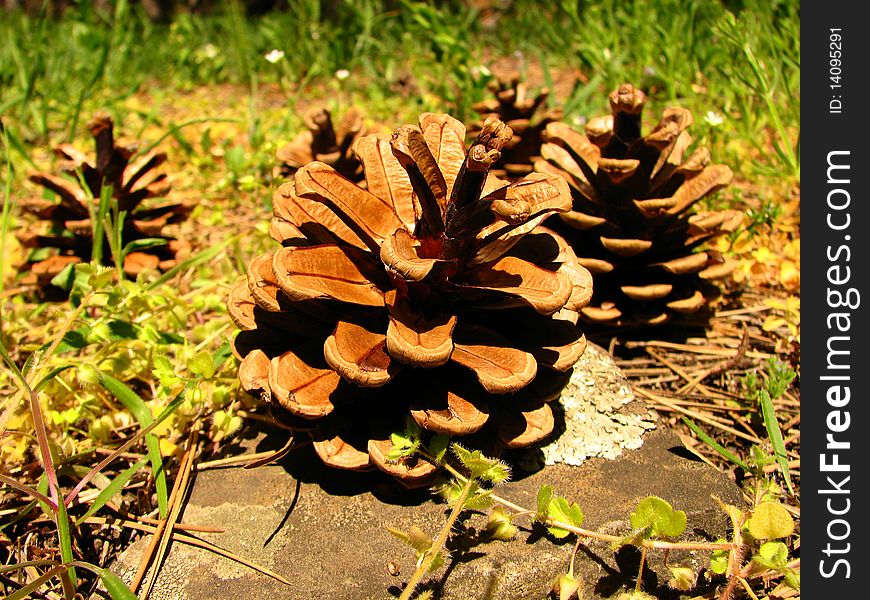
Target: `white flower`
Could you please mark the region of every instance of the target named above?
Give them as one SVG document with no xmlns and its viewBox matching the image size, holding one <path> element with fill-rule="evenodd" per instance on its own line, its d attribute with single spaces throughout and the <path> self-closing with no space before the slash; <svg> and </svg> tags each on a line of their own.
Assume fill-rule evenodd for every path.
<svg viewBox="0 0 870 600">
<path fill-rule="evenodd" d="M 349 70 L 345 69 L 340 69 L 335 72 L 335 77 L 339 80 L 343 80 L 347 79 L 350 75 L 350 74 Z"/>
<path fill-rule="evenodd" d="M 219 54 L 219 49 L 214 44 L 208 43 L 200 48 L 199 53 L 202 58 L 207 59 L 212 59 L 216 58 Z"/>
<path fill-rule="evenodd" d="M 267 61 L 273 64 L 277 63 L 284 58 L 285 52 L 277 49 L 273 49 L 264 56 Z"/>
<path fill-rule="evenodd" d="M 476 78 L 487 77 L 491 76 L 491 71 L 484 65 L 475 65 L 470 68 L 470 72 L 472 76 Z"/>
<path fill-rule="evenodd" d="M 714 111 L 708 111 L 704 118 L 705 122 L 709 124 L 712 127 L 716 127 L 720 125 L 724 122 L 724 116 Z"/>
</svg>

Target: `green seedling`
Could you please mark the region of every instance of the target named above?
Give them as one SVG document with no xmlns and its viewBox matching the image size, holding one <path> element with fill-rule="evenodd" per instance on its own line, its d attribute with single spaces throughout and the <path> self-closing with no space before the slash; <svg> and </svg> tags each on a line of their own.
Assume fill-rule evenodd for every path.
<svg viewBox="0 0 870 600">
<path fill-rule="evenodd" d="M 641 545 L 641 556 L 636 583 L 635 592 L 640 594 L 641 590 L 643 572 L 647 557 L 648 548 L 639 543 L 639 541 L 657 538 L 668 539 L 678 538 L 685 530 L 687 521 L 686 512 L 674 509 L 669 502 L 655 496 L 650 496 L 640 501 L 630 516 L 630 523 L 633 529 L 632 534 L 624 541 L 636 545 Z"/>
<path fill-rule="evenodd" d="M 685 511 L 675 510 L 667 501 L 655 496 L 649 496 L 639 502 L 634 512 L 631 513 L 630 522 L 633 529 L 641 532 L 641 536 L 646 539 L 655 538 L 665 539 L 678 537 L 685 531 L 687 520 Z"/>
<path fill-rule="evenodd" d="M 488 507 L 492 503 L 489 498 L 491 491 L 482 486 L 503 484 L 510 476 L 510 470 L 506 464 L 498 460 L 487 458 L 479 450 L 471 451 L 455 443 L 449 445 L 460 469 L 465 470 L 463 475 L 447 462 L 448 454 L 442 450 L 443 441 L 439 438 L 433 449 L 443 457 L 439 460 L 427 452 L 423 455 L 426 459 L 435 461 L 458 476 L 454 481 L 444 486 L 441 491 L 451 509 L 450 513 L 444 526 L 434 541 L 416 527 L 406 532 L 388 527 L 391 533 L 412 547 L 416 552 L 417 566 L 399 600 L 407 600 L 412 597 L 423 576 L 436 570 L 444 564 L 443 550 L 453 527 L 462 511 Z M 409 457 L 408 448 L 420 446 L 420 429 L 411 419 L 407 421 L 404 431 L 391 435 L 394 445 L 391 452 L 401 457 Z M 497 528 L 502 535 L 510 533 L 510 523 L 503 520 Z"/>
<path fill-rule="evenodd" d="M 551 486 L 545 485 L 540 488 L 537 497 L 537 507 L 536 520 L 546 523 L 552 521 L 569 524 L 580 528 L 584 519 L 583 512 L 576 503 L 570 503 L 563 497 L 555 495 Z M 561 539 L 567 537 L 570 533 L 569 531 L 557 526 L 548 526 L 548 532 L 556 538 Z"/>
</svg>

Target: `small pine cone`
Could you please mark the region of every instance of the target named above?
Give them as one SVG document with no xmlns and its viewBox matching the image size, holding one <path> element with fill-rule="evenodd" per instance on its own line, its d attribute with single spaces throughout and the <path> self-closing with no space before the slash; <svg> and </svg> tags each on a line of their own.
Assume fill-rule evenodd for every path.
<svg viewBox="0 0 870 600">
<path fill-rule="evenodd" d="M 31 175 L 30 180 L 54 193 L 58 200 L 50 201 L 40 198 L 32 198 L 22 203 L 24 210 L 49 224 L 48 231 L 25 230 L 17 235 L 23 246 L 34 249 L 47 248 L 57 249 L 58 253 L 43 259 L 26 263 L 22 268 L 28 270 L 23 283 L 46 286 L 66 265 L 90 261 L 94 243 L 90 215 L 99 203 L 103 186 L 110 185 L 112 190 L 110 206 L 126 212 L 122 233 L 122 246 L 145 238 L 166 240 L 165 244 L 152 246 L 129 252 L 124 259 L 124 271 L 132 277 L 145 269 L 166 270 L 175 265 L 177 255 L 187 250 L 186 243 L 161 234 L 164 226 L 184 220 L 191 208 L 182 204 L 167 204 L 143 208 L 142 203 L 149 198 L 165 196 L 170 188 L 166 174 L 158 169 L 166 160 L 166 154 L 151 152 L 130 164 L 135 148 L 116 145 L 113 133 L 113 120 L 107 115 L 99 112 L 87 126 L 95 140 L 96 156 L 92 163 L 85 154 L 69 144 L 60 144 L 55 150 L 63 177 L 41 172 Z M 103 245 L 103 263 L 111 264 L 112 256 L 106 239 Z M 93 205 L 88 207 L 89 196 Z"/>
<path fill-rule="evenodd" d="M 326 108 L 318 107 L 307 112 L 303 119 L 306 130 L 299 134 L 288 144 L 279 149 L 276 154 L 280 175 L 284 177 L 289 177 L 306 164 L 316 161 L 322 162 L 332 167 L 340 174 L 354 182 L 359 182 L 363 180 L 362 164 L 352 151 L 353 143 L 368 132 L 364 125 L 364 115 L 360 109 L 353 107 L 346 111 L 336 127 L 334 127 L 331 114 Z"/>
<path fill-rule="evenodd" d="M 511 185 L 487 173 L 512 133 L 502 122 L 491 118 L 466 153 L 464 125 L 447 115 L 424 113 L 418 128 L 403 126 L 389 139 L 374 135 L 360 137 L 353 149 L 365 168 L 367 190 L 359 187 L 322 162 L 311 162 L 296 173 L 294 184 L 285 184 L 275 193 L 271 236 L 282 245 L 275 252 L 258 256 L 249 263 L 247 278 L 232 289 L 227 309 L 241 330 L 234 342 L 243 389 L 291 412 L 299 430 L 308 430 L 319 457 L 329 466 L 357 470 L 378 467 L 410 487 L 428 484 L 436 468 L 422 459 L 387 461 L 391 436 L 409 416 L 426 432 L 465 437 L 464 443 L 481 446 L 523 447 L 544 439 L 553 429 L 553 414 L 547 402 L 557 397 L 569 370 L 585 349 L 585 339 L 577 325 L 578 312 L 591 298 L 591 277 L 562 238 L 536 226 L 550 215 L 570 209 L 571 199 L 567 184 L 559 177 L 533 174 Z"/>
<path fill-rule="evenodd" d="M 492 115 L 504 122 L 513 132 L 513 136 L 501 150 L 502 156 L 493 167 L 490 173 L 500 177 L 519 178 L 532 172 L 535 159 L 540 158 L 540 151 L 543 141 L 543 134 L 548 124 L 562 119 L 561 109 L 547 109 L 548 90 L 544 88 L 535 96 L 530 95 L 525 84 L 519 82 L 518 75 L 508 79 L 501 79 L 491 82 L 489 88 L 494 97 L 473 105 L 473 109 L 480 114 L 483 120 Z M 483 123 L 478 123 L 471 126 L 470 135 L 477 135 Z"/>
<path fill-rule="evenodd" d="M 584 136 L 563 123 L 548 124 L 541 159 L 534 164 L 537 172 L 564 177 L 572 188 L 573 210 L 559 215 L 567 227 L 559 228 L 570 241 L 582 264 L 595 275 L 595 295 L 580 314 L 585 321 L 610 326 L 658 325 L 667 321 L 674 313 L 697 313 L 719 292 L 710 282 L 728 275 L 735 265 L 714 250 L 697 250 L 701 244 L 739 227 L 742 215 L 735 210 L 696 212 L 691 208 L 699 200 L 730 183 L 733 172 L 725 165 L 709 164 L 709 150 L 700 147 L 686 157 L 691 140 L 687 130 L 693 121 L 690 111 L 682 108 L 667 108 L 660 123 L 646 136 L 641 137 L 641 114 L 646 99 L 643 92 L 626 83 L 610 94 L 612 116 L 589 120 Z"/>
</svg>

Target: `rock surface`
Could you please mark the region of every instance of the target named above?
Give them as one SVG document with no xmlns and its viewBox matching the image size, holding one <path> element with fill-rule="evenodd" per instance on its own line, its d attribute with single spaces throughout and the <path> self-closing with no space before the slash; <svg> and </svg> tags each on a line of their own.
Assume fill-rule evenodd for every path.
<svg viewBox="0 0 870 600">
<path fill-rule="evenodd" d="M 153 600 L 190 599 L 383 599 L 396 596 L 414 569 L 413 552 L 387 532 L 386 525 L 405 530 L 415 525 L 435 538 L 446 518 L 445 505 L 432 500 L 426 492 L 407 493 L 379 474 L 347 473 L 323 468 L 309 448 L 302 448 L 277 464 L 250 470 L 227 468 L 198 472 L 182 517 L 184 523 L 221 527 L 225 532 L 199 536 L 290 579 L 289 586 L 205 550 L 174 542 L 150 595 Z M 618 535 L 628 532 L 628 515 L 639 500 L 649 495 L 660 496 L 688 514 L 688 537 L 700 540 L 724 535 L 726 522 L 711 495 L 739 504 L 737 489 L 724 475 L 691 457 L 674 434 L 659 428 L 644 435 L 642 446 L 623 450 L 617 459 L 589 458 L 579 466 L 552 463 L 533 473 L 515 473 L 516 480 L 499 488 L 499 495 L 534 511 L 537 491 L 545 483 L 581 506 L 586 516 L 584 527 Z M 472 513 L 457 526 L 446 565 L 428 581 L 438 599 L 448 600 L 545 598 L 554 578 L 566 570 L 573 547 L 573 536 L 559 543 L 525 518 L 517 518 L 521 533 L 511 542 L 480 542 L 478 534 L 487 521 L 482 513 Z M 634 582 L 640 553 L 632 547 L 615 552 L 605 543 L 591 542 L 578 551 L 574 573 L 582 580 L 581 598 L 607 598 Z M 658 598 L 679 598 L 668 589 L 662 553 L 652 552 L 643 588 Z M 134 543 L 121 557 L 113 570 L 130 580 L 149 541 L 148 536 Z M 667 563 L 704 568 L 709 557 L 702 553 L 671 553 Z M 282 446 L 284 439 L 271 440 L 262 436 L 245 444 L 247 452 Z M 575 376 L 617 379 L 618 370 L 611 364 L 612 374 L 603 373 L 601 359 L 595 359 L 593 371 Z M 641 402 L 620 403 L 619 414 L 650 416 Z M 536 458 L 521 463 L 544 465 L 544 456 L 539 449 Z M 638 446 L 637 442 L 617 442 L 617 446 Z"/>
</svg>

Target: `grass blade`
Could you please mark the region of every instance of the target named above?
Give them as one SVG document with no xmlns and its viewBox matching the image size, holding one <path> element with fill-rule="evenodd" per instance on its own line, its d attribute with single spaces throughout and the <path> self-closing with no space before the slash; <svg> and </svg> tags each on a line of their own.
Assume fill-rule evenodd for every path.
<svg viewBox="0 0 870 600">
<path fill-rule="evenodd" d="M 140 151 L 137 152 L 135 156 L 143 156 L 149 153 L 167 138 L 176 135 L 182 129 L 191 125 L 203 123 L 241 123 L 242 119 L 232 118 L 201 117 L 203 118 L 194 118 L 176 125 L 174 124 L 160 137 L 152 143 L 146 146 Z"/>
<path fill-rule="evenodd" d="M 45 497 L 49 489 L 47 476 L 44 471 L 38 478 L 36 490 Z M 53 503 L 47 503 L 36 497 L 36 501 L 47 518 L 52 519 L 53 517 Z"/>
<path fill-rule="evenodd" d="M 31 387 L 0 339 L 0 356 L 18 380 L 22 390 L 29 400 L 31 417 L 38 443 L 42 465 L 47 477 L 49 486 L 50 498 L 57 504 L 61 503 L 58 481 L 49 446 L 48 435 L 45 425 L 41 407 L 36 393 Z"/>
<path fill-rule="evenodd" d="M 67 370 L 75 367 L 75 365 L 65 365 L 53 368 L 50 372 L 40 379 L 37 383 L 33 388 L 34 392 L 39 392 L 46 385 L 55 377 L 61 373 Z"/>
<path fill-rule="evenodd" d="M 144 238 L 132 241 L 123 247 L 121 254 L 122 257 L 126 257 L 130 253 L 134 251 L 139 251 L 160 246 L 166 246 L 169 240 L 162 238 Z"/>
<path fill-rule="evenodd" d="M 184 260 L 168 270 L 157 279 L 147 286 L 147 291 L 152 291 L 161 285 L 169 281 L 176 275 L 181 272 L 212 259 L 231 243 L 237 240 L 239 236 L 237 235 L 229 238 L 217 245 L 206 249 Z"/>
<path fill-rule="evenodd" d="M 104 373 L 100 373 L 100 384 L 117 398 L 134 416 L 142 428 L 148 427 L 153 420 L 150 410 L 143 399 L 124 383 Z M 148 451 L 148 456 L 151 463 L 157 494 L 159 511 L 162 519 L 166 517 L 168 508 L 168 497 L 165 473 L 157 439 L 153 434 L 147 434 L 145 438 Z"/>
<path fill-rule="evenodd" d="M 136 596 L 131 591 L 119 576 L 107 569 L 101 569 L 99 573 L 101 581 L 112 599 L 113 600 L 136 600 Z"/>
<path fill-rule="evenodd" d="M 11 158 L 9 150 L 8 130 L 4 129 L 4 146 L 6 149 L 6 173 L 4 189 L 2 215 L 0 218 L 0 289 L 2 289 L 5 281 L 6 257 L 6 238 L 12 216 L 12 206 L 11 197 L 13 173 L 11 163 Z"/>
<path fill-rule="evenodd" d="M 101 188 L 99 201 L 96 214 L 92 219 L 93 237 L 92 262 L 98 264 L 102 264 L 104 245 L 106 238 L 106 230 L 111 237 L 112 229 L 106 229 L 106 215 L 109 213 L 113 200 L 116 207 L 118 202 L 112 198 L 113 193 L 112 186 L 104 183 Z"/>
<path fill-rule="evenodd" d="M 759 400 L 761 406 L 763 419 L 774 453 L 777 462 L 790 494 L 794 494 L 788 466 L 787 453 L 770 395 L 766 390 L 762 390 Z"/>
<path fill-rule="evenodd" d="M 106 41 L 101 45 L 99 57 L 96 63 L 96 67 L 90 81 L 85 84 L 81 89 L 77 101 L 74 106 L 73 113 L 69 123 L 68 139 L 74 139 L 82 108 L 86 99 L 92 94 L 96 84 L 103 76 L 108 59 L 110 50 L 110 44 Z"/>
<path fill-rule="evenodd" d="M 138 462 L 115 477 L 110 484 L 105 487 L 96 498 L 88 509 L 87 512 L 76 520 L 76 526 L 80 526 L 86 519 L 94 514 L 116 495 L 137 472 L 140 468 L 146 464 L 145 459 Z"/>
<path fill-rule="evenodd" d="M 17 151 L 22 158 L 27 162 L 29 166 L 35 170 L 39 170 L 39 167 L 28 154 L 22 142 L 9 127 L 4 127 L 4 134 L 6 137 L 7 148 L 6 146 L 7 155 L 9 153 L 9 149 L 13 149 Z"/>
<path fill-rule="evenodd" d="M 232 355 L 232 348 L 228 340 L 218 348 L 212 355 L 212 368 L 216 373 L 220 368 Z"/>
<path fill-rule="evenodd" d="M 0 482 L 21 492 L 28 495 L 44 504 L 48 507 L 54 508 L 54 502 L 42 493 L 35 489 L 19 482 L 12 478 L 0 473 Z"/>
<path fill-rule="evenodd" d="M 74 559 L 72 545 L 72 538 L 70 528 L 70 522 L 66 507 L 63 501 L 59 501 L 57 505 L 56 520 L 61 557 L 63 563 L 71 563 Z M 75 568 L 70 566 L 68 572 L 61 575 L 65 592 L 70 591 L 75 596 L 76 576 Z"/>
<path fill-rule="evenodd" d="M 40 588 L 45 583 L 58 574 L 66 570 L 67 566 L 63 565 L 54 567 L 39 577 L 18 590 L 7 597 L 7 600 L 24 600 L 30 597 L 30 594 Z"/>
<path fill-rule="evenodd" d="M 686 417 L 682 417 L 683 422 L 705 443 L 722 456 L 743 469 L 749 473 L 751 470 L 749 466 L 735 455 L 717 442 L 692 421 Z"/>
<path fill-rule="evenodd" d="M 32 566 L 44 566 L 48 565 L 57 566 L 57 562 L 50 560 L 33 560 L 9 565 L 0 565 L 0 573 L 7 573 L 19 570 Z"/>
</svg>

